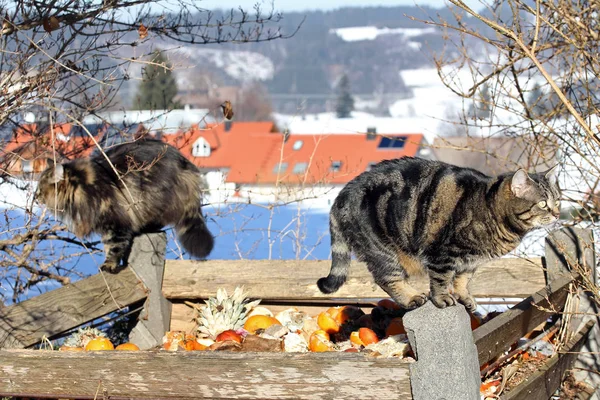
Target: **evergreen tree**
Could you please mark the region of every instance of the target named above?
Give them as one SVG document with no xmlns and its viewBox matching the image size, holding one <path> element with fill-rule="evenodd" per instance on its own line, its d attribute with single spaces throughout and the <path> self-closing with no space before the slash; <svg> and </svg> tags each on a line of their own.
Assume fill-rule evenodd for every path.
<svg viewBox="0 0 600 400">
<path fill-rule="evenodd" d="M 171 69 L 171 65 L 166 57 L 161 52 L 157 51 L 152 58 L 152 63 L 147 65 L 142 71 L 142 81 L 139 85 L 134 107 L 141 110 L 148 109 L 171 109 L 181 107 L 174 99 L 178 92 L 177 84 Z"/>
<path fill-rule="evenodd" d="M 350 83 L 347 75 L 345 73 L 341 78 L 337 88 L 338 94 L 336 104 L 336 113 L 338 118 L 349 118 L 351 115 L 351 113 L 354 109 L 354 99 L 350 93 Z"/>
</svg>

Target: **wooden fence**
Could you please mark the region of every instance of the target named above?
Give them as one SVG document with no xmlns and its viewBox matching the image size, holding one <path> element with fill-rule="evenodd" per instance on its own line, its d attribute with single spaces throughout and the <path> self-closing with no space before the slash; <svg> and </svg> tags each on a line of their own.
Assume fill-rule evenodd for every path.
<svg viewBox="0 0 600 400">
<path fill-rule="evenodd" d="M 571 320 L 573 335 L 564 350 L 550 358 L 537 373 L 502 397 L 506 399 L 548 399 L 558 387 L 565 371 L 575 363 L 580 349 L 594 342 L 598 336 L 596 315 L 585 315 L 593 304 L 585 293 L 573 293 L 573 277 L 567 267 L 575 262 L 594 271 L 593 242 L 588 231 L 568 230 L 553 235 L 548 242 L 546 256 L 541 259 L 502 259 L 483 266 L 473 279 L 470 289 L 480 299 L 501 297 L 525 299 L 471 333 L 468 315 L 461 306 L 440 310 L 429 304 L 406 314 L 404 321 L 417 362 L 394 358 L 377 358 L 362 354 L 339 353 L 317 354 L 205 352 L 169 353 L 155 349 L 139 352 L 104 352 L 76 353 L 23 349 L 122 308 L 142 309 L 130 339 L 144 349 L 158 346 L 166 330 L 193 330 L 192 311 L 183 301 L 198 301 L 214 295 L 218 287 L 230 289 L 243 284 L 251 297 L 263 299 L 262 303 L 273 310 L 294 306 L 315 313 L 327 305 L 355 304 L 371 308 L 376 300 L 387 296 L 374 284 L 364 265 L 352 265 L 350 280 L 338 293 L 324 295 L 316 288 L 316 280 L 328 272 L 329 261 L 164 261 L 165 237 L 160 234 L 137 237 L 129 262 L 130 267 L 116 275 L 97 275 L 0 310 L 0 392 L 0 396 L 84 399 L 176 398 L 195 399 L 324 399 L 347 398 L 374 399 L 479 399 L 480 370 L 502 354 L 521 337 L 552 316 L 564 312 L 567 296 L 578 296 L 582 306 Z"/>
</svg>

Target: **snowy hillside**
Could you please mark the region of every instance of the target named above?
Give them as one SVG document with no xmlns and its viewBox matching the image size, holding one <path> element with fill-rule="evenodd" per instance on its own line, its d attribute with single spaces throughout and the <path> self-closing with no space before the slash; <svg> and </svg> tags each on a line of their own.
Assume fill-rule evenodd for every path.
<svg viewBox="0 0 600 400">
<path fill-rule="evenodd" d="M 373 40 L 382 35 L 397 35 L 402 36 L 405 38 L 411 38 L 427 34 L 435 33 L 436 29 L 431 27 L 429 28 L 380 28 L 373 26 L 361 26 L 359 27 L 352 27 L 332 29 L 328 32 L 338 35 L 343 40 L 349 42 L 367 40 Z"/>
<path fill-rule="evenodd" d="M 275 69 L 272 61 L 269 57 L 257 52 L 246 51 L 226 50 L 196 47 L 182 47 L 177 51 L 185 56 L 185 61 L 189 63 L 189 67 L 199 67 L 203 68 L 212 67 L 224 72 L 232 78 L 241 82 L 262 81 L 272 79 L 274 74 Z"/>
</svg>

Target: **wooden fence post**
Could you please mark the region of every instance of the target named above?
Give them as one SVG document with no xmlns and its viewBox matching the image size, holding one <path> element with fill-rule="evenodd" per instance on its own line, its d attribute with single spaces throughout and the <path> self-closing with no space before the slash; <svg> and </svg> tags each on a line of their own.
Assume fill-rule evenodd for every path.
<svg viewBox="0 0 600 400">
<path fill-rule="evenodd" d="M 443 309 L 439 309 L 430 301 L 415 310 L 408 312 L 403 318 L 404 325 L 417 361 L 410 365 L 410 370 L 412 394 L 415 400 L 480 400 L 480 374 L 477 349 L 474 343 L 469 316 L 462 305 L 453 306 Z"/>
<path fill-rule="evenodd" d="M 129 266 L 144 284 L 149 293 L 145 301 L 144 307 L 140 312 L 137 323 L 130 333 L 129 340 L 142 349 L 147 349 L 161 344 L 165 332 L 169 330 L 171 311 L 171 303 L 162 296 L 162 285 L 165 261 L 166 243 L 166 234 L 162 232 L 142 235 L 135 238 L 128 261 Z"/>
<path fill-rule="evenodd" d="M 598 287 L 599 283 L 595 254 L 593 232 L 589 229 L 567 227 L 553 232 L 546 237 L 545 258 L 547 280 L 551 281 L 563 275 L 573 275 L 577 279 L 581 279 L 581 275 L 585 275 L 587 279 Z M 593 386 L 597 392 L 595 398 L 599 398 L 597 393 L 600 387 L 600 311 L 594 299 L 598 294 L 587 292 L 580 286 L 576 295 L 564 310 L 566 315 L 571 312 L 570 318 L 569 331 L 571 335 L 575 334 L 587 323 L 591 320 L 596 322 L 587 340 L 583 345 L 574 366 L 576 378 Z M 573 271 L 575 267 L 579 272 Z"/>
</svg>

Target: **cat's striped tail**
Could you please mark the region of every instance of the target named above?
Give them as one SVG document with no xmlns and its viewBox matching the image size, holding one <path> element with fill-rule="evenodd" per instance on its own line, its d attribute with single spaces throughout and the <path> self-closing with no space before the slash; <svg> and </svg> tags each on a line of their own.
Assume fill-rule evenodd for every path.
<svg viewBox="0 0 600 400">
<path fill-rule="evenodd" d="M 194 257 L 203 258 L 209 255 L 213 248 L 214 244 L 214 238 L 208 229 L 204 218 L 202 214 L 201 207 L 198 207 L 192 211 L 188 211 L 178 224 L 175 226 L 178 238 L 183 247 Z"/>
<path fill-rule="evenodd" d="M 333 211 L 330 215 L 330 230 L 331 242 L 332 264 L 330 271 L 327 277 L 320 278 L 317 283 L 317 285 L 321 292 L 328 294 L 336 291 L 345 283 L 348 276 L 351 257 L 351 251 L 350 247 L 343 236 L 336 218 Z"/>
</svg>

